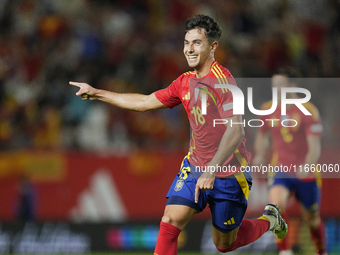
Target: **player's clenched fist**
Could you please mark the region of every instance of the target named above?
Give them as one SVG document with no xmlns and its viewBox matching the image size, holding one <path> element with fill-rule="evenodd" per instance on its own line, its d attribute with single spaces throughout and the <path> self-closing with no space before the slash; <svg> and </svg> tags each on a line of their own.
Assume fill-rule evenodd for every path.
<svg viewBox="0 0 340 255">
<path fill-rule="evenodd" d="M 98 98 L 97 93 L 97 89 L 94 88 L 88 84 L 84 83 L 73 82 L 69 82 L 69 84 L 80 88 L 78 92 L 75 94 L 78 96 L 82 96 L 80 97 L 84 100 L 97 100 Z"/>
</svg>

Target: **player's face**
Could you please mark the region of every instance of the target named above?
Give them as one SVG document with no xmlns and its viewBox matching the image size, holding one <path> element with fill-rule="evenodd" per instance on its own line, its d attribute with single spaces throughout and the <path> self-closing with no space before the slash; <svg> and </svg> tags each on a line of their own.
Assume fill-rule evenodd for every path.
<svg viewBox="0 0 340 255">
<path fill-rule="evenodd" d="M 213 54 L 215 50 L 215 46 L 218 42 L 210 43 L 208 39 L 205 35 L 204 29 L 193 29 L 188 31 L 185 35 L 184 45 L 184 49 L 183 51 L 186 58 L 188 62 L 188 64 L 191 68 L 198 69 L 202 68 L 205 64 L 210 63 L 213 58 Z"/>
<path fill-rule="evenodd" d="M 291 83 L 290 84 L 288 77 L 284 75 L 273 75 L 272 78 L 272 87 L 276 87 L 278 90 L 278 100 L 282 99 L 281 98 L 281 88 L 286 87 L 292 87 L 295 85 Z M 288 92 L 287 97 L 290 97 L 289 93 Z"/>
</svg>

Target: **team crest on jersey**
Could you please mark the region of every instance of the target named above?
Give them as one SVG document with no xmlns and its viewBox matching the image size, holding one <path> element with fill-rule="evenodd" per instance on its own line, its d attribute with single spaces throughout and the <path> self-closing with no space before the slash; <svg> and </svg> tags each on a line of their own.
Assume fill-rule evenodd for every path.
<svg viewBox="0 0 340 255">
<path fill-rule="evenodd" d="M 177 180 L 176 185 L 174 189 L 176 192 L 181 190 L 182 189 L 184 184 L 184 180 Z"/>
</svg>

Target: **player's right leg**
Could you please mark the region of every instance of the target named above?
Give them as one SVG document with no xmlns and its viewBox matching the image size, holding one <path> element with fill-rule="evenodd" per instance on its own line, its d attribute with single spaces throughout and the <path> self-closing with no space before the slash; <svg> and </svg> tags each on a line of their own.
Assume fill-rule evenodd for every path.
<svg viewBox="0 0 340 255">
<path fill-rule="evenodd" d="M 194 197 L 197 180 L 197 178 L 192 178 L 190 171 L 190 164 L 186 158 L 184 158 L 179 174 L 175 178 L 168 192 L 167 196 L 168 200 L 160 226 L 160 230 L 159 235 L 154 253 L 158 255 L 173 255 L 177 254 L 177 243 L 178 237 L 181 231 L 191 219 L 195 213 L 202 211 L 205 207 L 207 202 L 206 199 L 206 195 L 204 191 L 200 191 L 198 203 L 195 203 Z"/>
<path fill-rule="evenodd" d="M 269 199 L 269 203 L 273 205 L 277 205 L 280 210 L 280 214 L 288 225 L 288 216 L 286 212 L 287 202 L 289 198 L 293 184 L 293 179 L 283 173 L 278 173 L 270 180 L 271 184 L 269 187 L 269 193 L 268 191 Z M 294 254 L 288 245 L 288 238 L 284 238 L 282 239 L 276 238 L 277 245 L 279 250 L 279 255 L 290 255 Z"/>
<path fill-rule="evenodd" d="M 187 224 L 191 219 L 193 215 L 197 212 L 196 210 L 187 206 L 181 205 L 166 205 L 164 213 L 160 226 L 160 230 L 157 242 L 155 249 L 154 254 L 161 255 L 173 255 L 177 254 L 177 249 L 178 237 L 181 231 Z"/>
<path fill-rule="evenodd" d="M 190 207 L 182 205 L 167 205 L 165 208 L 164 214 L 162 218 L 161 222 L 165 223 L 170 224 L 182 230 L 187 224 L 190 221 L 194 214 L 198 213 L 197 212 L 196 210 Z"/>
</svg>

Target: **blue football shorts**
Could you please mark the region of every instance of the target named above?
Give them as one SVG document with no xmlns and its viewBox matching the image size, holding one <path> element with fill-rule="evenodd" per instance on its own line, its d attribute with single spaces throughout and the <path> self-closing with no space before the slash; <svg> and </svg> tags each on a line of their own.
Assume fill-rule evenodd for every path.
<svg viewBox="0 0 340 255">
<path fill-rule="evenodd" d="M 226 178 L 216 178 L 215 180 L 213 189 L 204 191 L 200 190 L 199 193 L 199 199 L 197 203 L 194 202 L 195 190 L 198 177 L 191 170 L 195 168 L 191 165 L 186 156 L 183 161 L 179 172 L 175 178 L 166 196 L 168 198 L 167 205 L 183 205 L 191 207 L 199 212 L 203 211 L 207 204 L 209 204 L 212 217 L 212 225 L 218 230 L 223 233 L 227 233 L 240 226 L 247 208 L 247 201 L 252 184 L 252 180 L 250 172 L 239 172 Z"/>
<path fill-rule="evenodd" d="M 287 173 L 282 172 L 278 172 L 273 175 L 269 189 L 276 185 L 282 185 L 287 188 L 290 192 L 294 192 L 297 200 L 310 212 L 315 212 L 319 211 L 320 200 L 321 196 L 321 182 L 317 181 L 318 180 L 304 181 L 300 180 L 294 176 Z"/>
</svg>

